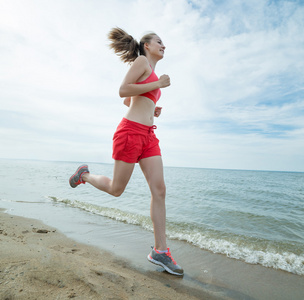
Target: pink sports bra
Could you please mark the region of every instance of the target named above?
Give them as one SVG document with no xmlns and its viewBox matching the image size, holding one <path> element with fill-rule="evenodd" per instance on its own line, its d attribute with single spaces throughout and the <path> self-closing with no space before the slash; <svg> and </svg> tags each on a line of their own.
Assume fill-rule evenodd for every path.
<svg viewBox="0 0 304 300">
<path fill-rule="evenodd" d="M 139 96 L 143 96 L 148 98 L 154 102 L 156 105 L 156 103 L 159 99 L 161 95 L 161 91 L 159 88 L 139 95 Z M 143 84 L 152 82 L 157 81 L 158 81 L 158 78 L 151 66 L 152 71 L 148 78 L 140 82 L 135 83 L 138 84 Z"/>
</svg>

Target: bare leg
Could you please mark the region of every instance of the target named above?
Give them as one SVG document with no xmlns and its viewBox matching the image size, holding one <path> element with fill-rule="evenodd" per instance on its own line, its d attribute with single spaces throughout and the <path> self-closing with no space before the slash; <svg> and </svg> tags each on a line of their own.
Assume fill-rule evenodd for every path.
<svg viewBox="0 0 304 300">
<path fill-rule="evenodd" d="M 115 160 L 113 176 L 112 180 L 106 176 L 100 175 L 94 175 L 90 173 L 86 173 L 81 176 L 84 181 L 89 183 L 98 189 L 112 195 L 116 197 L 120 196 L 123 192 L 128 183 L 134 169 L 134 163 L 132 164 L 121 161 Z"/>
<path fill-rule="evenodd" d="M 142 159 L 139 163 L 142 170 L 145 176 L 151 191 L 151 210 L 150 208 L 151 219 L 153 223 L 154 231 L 155 244 L 155 248 L 159 250 L 167 250 L 166 237 L 166 210 L 165 203 L 166 189 L 164 181 L 163 170 L 163 165 L 161 156 L 154 156 L 148 158 Z"/>
</svg>

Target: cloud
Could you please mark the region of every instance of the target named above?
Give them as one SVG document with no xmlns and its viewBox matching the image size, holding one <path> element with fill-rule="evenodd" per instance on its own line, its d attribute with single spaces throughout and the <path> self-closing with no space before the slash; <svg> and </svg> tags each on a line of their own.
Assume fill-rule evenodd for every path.
<svg viewBox="0 0 304 300">
<path fill-rule="evenodd" d="M 304 171 L 303 153 L 304 72 L 304 8 L 300 1 L 210 1 L 163 0 L 101 1 L 28 1 L 1 1 L 0 20 L 0 105 L 0 132 L 1 146 L 0 157 L 111 162 L 112 134 L 126 110 L 118 94 L 118 89 L 127 69 L 108 48 L 107 34 L 112 27 L 119 26 L 138 39 L 147 31 L 154 31 L 160 35 L 166 46 L 165 59 L 157 64 L 156 74 L 170 74 L 172 86 L 162 90 L 162 97 L 159 103 L 163 108 L 162 116 L 155 121 L 158 127 L 156 132 L 161 141 L 164 161 L 166 165 L 225 168 L 291 170 Z"/>
</svg>

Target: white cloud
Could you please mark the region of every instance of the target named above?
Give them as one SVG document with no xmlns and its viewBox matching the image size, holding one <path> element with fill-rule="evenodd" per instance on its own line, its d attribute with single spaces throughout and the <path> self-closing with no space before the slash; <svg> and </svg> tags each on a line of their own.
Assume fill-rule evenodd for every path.
<svg viewBox="0 0 304 300">
<path fill-rule="evenodd" d="M 0 0 L 0 69 L 0 134 L 1 144 L 0 157 L 49 159 L 111 162 L 111 141 L 114 130 L 126 110 L 118 94 L 118 88 L 127 68 L 107 47 L 107 34 L 112 27 L 119 26 L 138 39 L 147 31 L 153 30 L 160 35 L 166 46 L 165 59 L 158 64 L 156 72 L 160 75 L 165 73 L 170 75 L 172 86 L 163 90 L 159 105 L 164 107 L 162 115 L 156 122 L 159 128 L 156 132 L 161 141 L 165 165 L 226 168 L 291 170 L 304 171 L 302 148 L 303 144 L 304 80 L 304 10 L 303 5 L 296 1 L 203 1 L 170 0 L 94 1 L 42 1 Z"/>
</svg>

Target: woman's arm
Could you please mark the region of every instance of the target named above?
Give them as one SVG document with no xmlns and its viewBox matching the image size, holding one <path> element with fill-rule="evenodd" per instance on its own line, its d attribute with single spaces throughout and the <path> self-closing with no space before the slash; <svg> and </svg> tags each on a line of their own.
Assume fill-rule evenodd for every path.
<svg viewBox="0 0 304 300">
<path fill-rule="evenodd" d="M 166 87 L 170 85 L 170 79 L 168 75 L 162 75 L 158 81 L 148 83 L 144 84 L 136 84 L 141 77 L 146 73 L 150 72 L 151 68 L 148 61 L 146 57 L 140 55 L 133 63 L 126 75 L 120 87 L 119 92 L 120 97 L 130 97 L 139 95 L 156 89 Z"/>
</svg>

